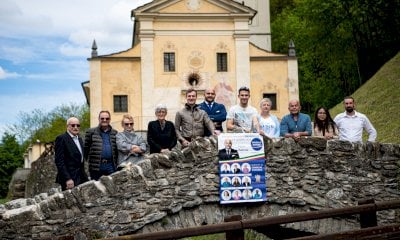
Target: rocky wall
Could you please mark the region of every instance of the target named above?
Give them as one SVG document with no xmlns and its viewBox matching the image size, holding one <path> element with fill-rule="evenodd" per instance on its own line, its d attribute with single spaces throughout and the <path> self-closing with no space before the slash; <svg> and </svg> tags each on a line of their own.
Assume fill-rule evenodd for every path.
<svg viewBox="0 0 400 240">
<path fill-rule="evenodd" d="M 400 150 L 400 145 L 374 143 L 358 144 L 335 140 L 328 141 L 318 138 L 302 138 L 298 143 L 290 139 L 279 139 L 273 142 L 265 140 L 266 158 L 266 171 L 268 200 L 264 203 L 232 205 L 219 205 L 219 183 L 217 151 L 217 143 L 215 138 L 200 138 L 183 151 L 175 150 L 168 155 L 158 154 L 149 155 L 144 162 L 137 166 L 131 166 L 110 176 L 103 177 L 98 181 L 90 181 L 71 190 L 61 192 L 43 193 L 31 198 L 15 200 L 0 206 L 0 239 L 59 239 L 63 238 L 88 239 L 115 236 L 140 232 L 148 232 L 218 223 L 222 222 L 225 216 L 240 214 L 245 219 L 250 219 L 330 208 L 336 208 L 355 205 L 360 199 L 373 198 L 378 201 L 398 199 L 400 195 L 398 185 Z M 346 230 L 358 227 L 357 217 L 344 219 L 328 219 L 285 225 L 289 227 L 307 232 L 322 233 Z M 393 209 L 379 213 L 379 223 L 388 223 L 399 222 L 398 217 Z"/>
</svg>

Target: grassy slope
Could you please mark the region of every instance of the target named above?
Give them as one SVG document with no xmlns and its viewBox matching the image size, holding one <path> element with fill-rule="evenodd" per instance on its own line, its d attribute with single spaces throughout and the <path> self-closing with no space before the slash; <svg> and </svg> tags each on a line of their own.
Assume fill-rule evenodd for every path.
<svg viewBox="0 0 400 240">
<path fill-rule="evenodd" d="M 400 144 L 400 111 L 399 107 L 400 103 L 400 52 L 383 66 L 377 73 L 355 92 L 352 95 L 356 102 L 356 108 L 358 112 L 365 113 L 376 129 L 378 133 L 377 141 L 384 143 L 395 143 Z M 330 110 L 332 117 L 336 116 L 339 113 L 345 111 L 342 102 Z"/>
</svg>

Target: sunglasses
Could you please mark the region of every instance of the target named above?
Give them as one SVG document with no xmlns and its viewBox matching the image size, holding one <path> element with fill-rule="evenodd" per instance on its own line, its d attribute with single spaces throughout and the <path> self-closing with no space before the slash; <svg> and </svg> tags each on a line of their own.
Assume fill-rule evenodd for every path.
<svg viewBox="0 0 400 240">
<path fill-rule="evenodd" d="M 100 118 L 101 120 L 106 121 L 110 120 L 110 118 Z"/>
<path fill-rule="evenodd" d="M 135 124 L 133 123 L 124 123 L 125 126 L 133 126 Z"/>
<path fill-rule="evenodd" d="M 70 124 L 70 126 L 74 128 L 74 127 L 78 127 L 79 129 L 80 125 L 81 124 Z"/>
</svg>

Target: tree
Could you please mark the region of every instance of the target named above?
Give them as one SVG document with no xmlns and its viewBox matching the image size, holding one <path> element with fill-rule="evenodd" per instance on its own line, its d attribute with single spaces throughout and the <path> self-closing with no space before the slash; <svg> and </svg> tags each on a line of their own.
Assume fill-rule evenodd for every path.
<svg viewBox="0 0 400 240">
<path fill-rule="evenodd" d="M 30 113 L 25 113 L 23 112 L 19 114 L 19 122 L 10 127 L 11 131 L 27 146 L 31 143 L 38 141 L 46 143 L 55 141 L 56 136 L 66 131 L 66 122 L 68 118 L 74 116 L 81 120 L 81 131 L 83 131 L 90 126 L 89 110 L 86 104 L 79 106 L 71 104 L 69 105 L 62 105 L 55 108 L 48 113 L 46 113 L 39 109 L 35 109 Z"/>
<path fill-rule="evenodd" d="M 21 146 L 19 145 L 15 135 L 10 135 L 12 134 L 6 132 L 3 136 L 0 146 L 0 198 L 4 198 L 7 196 L 9 183 L 10 183 L 12 175 L 17 168 L 23 166 L 23 154 Z"/>
<path fill-rule="evenodd" d="M 376 72 L 380 67 L 400 50 L 400 17 L 400 0 L 389 1 L 379 0 L 329 0 L 325 1 L 309 0 L 291 1 L 286 7 L 278 6 L 279 10 L 270 10 L 277 16 L 272 16 L 272 47 L 275 52 L 287 53 L 287 44 L 290 39 L 294 40 L 299 63 L 299 80 L 300 96 L 304 110 L 311 113 L 319 106 L 331 107 L 338 103 L 345 95 L 350 95 Z"/>
<path fill-rule="evenodd" d="M 61 134 L 66 131 L 66 122 L 68 118 L 74 116 L 80 119 L 81 131 L 84 132 L 90 125 L 90 119 L 89 110 L 86 104 L 84 105 L 78 106 L 71 104 L 57 107 L 48 113 L 38 109 L 34 109 L 31 113 L 27 113 L 21 112 L 19 115 L 19 122 L 13 125 L 9 128 L 11 133 L 5 133 L 0 148 L 0 198 L 7 196 L 8 186 L 12 176 L 12 175 L 17 168 L 23 166 L 23 152 L 31 143 L 39 141 L 45 143 L 53 142 L 57 135 Z M 20 146 L 17 140 L 17 135 L 19 138 L 21 144 Z"/>
</svg>

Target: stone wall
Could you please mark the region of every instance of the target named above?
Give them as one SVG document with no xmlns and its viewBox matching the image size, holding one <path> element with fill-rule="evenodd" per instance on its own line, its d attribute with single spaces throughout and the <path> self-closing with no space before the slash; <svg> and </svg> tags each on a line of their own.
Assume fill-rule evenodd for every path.
<svg viewBox="0 0 400 240">
<path fill-rule="evenodd" d="M 232 205 L 219 205 L 219 184 L 217 150 L 216 138 L 200 138 L 183 151 L 176 150 L 169 155 L 155 154 L 148 156 L 145 161 L 138 166 L 131 166 L 108 177 L 103 177 L 98 181 L 91 181 L 65 192 L 42 193 L 32 198 L 14 200 L 0 206 L 0 239 L 48 239 L 74 237 L 78 239 L 88 239 L 121 235 L 139 232 L 148 232 L 218 223 L 222 222 L 225 216 L 240 214 L 245 219 L 250 219 L 323 209 L 356 205 L 359 200 L 366 198 L 373 198 L 377 201 L 398 199 L 400 195 L 398 185 L 400 150 L 400 145 L 374 143 L 358 144 L 335 140 L 327 141 L 317 138 L 303 138 L 297 143 L 290 139 L 280 139 L 274 142 L 266 141 L 266 153 L 268 157 L 266 167 L 268 199 L 266 203 Z M 329 219 L 289 224 L 284 227 L 315 233 L 322 233 L 346 230 L 358 227 L 357 217 L 342 219 Z M 379 223 L 391 223 L 400 221 L 394 209 L 379 213 Z"/>
<path fill-rule="evenodd" d="M 23 168 L 18 168 L 14 173 L 10 182 L 9 187 L 8 197 L 11 199 L 15 199 L 27 197 L 25 195 L 26 181 L 30 173 L 31 169 Z"/>
</svg>

